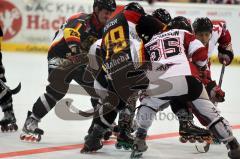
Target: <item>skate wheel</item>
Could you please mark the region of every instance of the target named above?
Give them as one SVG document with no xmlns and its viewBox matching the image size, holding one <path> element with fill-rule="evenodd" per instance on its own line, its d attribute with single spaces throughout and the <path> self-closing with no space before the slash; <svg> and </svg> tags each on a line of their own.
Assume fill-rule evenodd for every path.
<svg viewBox="0 0 240 159">
<path fill-rule="evenodd" d="M 6 130 L 2 127 L 1 126 L 1 131 L 4 132 Z"/>
<path fill-rule="evenodd" d="M 122 145 L 120 143 L 116 143 L 115 146 L 117 149 L 122 149 Z"/>
<path fill-rule="evenodd" d="M 6 132 L 10 130 L 9 129 L 8 126 L 2 126 L 1 129 L 2 132 Z"/>
<path fill-rule="evenodd" d="M 36 137 L 32 136 L 34 137 L 30 138 L 31 143 L 32 142 L 35 142 L 36 141 Z"/>
<path fill-rule="evenodd" d="M 10 132 L 11 131 L 13 131 L 13 126 L 11 124 L 9 127 Z"/>
<path fill-rule="evenodd" d="M 195 143 L 196 141 L 196 139 L 192 137 L 192 138 L 189 139 L 190 144 L 191 143 Z"/>
<path fill-rule="evenodd" d="M 184 137 L 180 137 L 179 140 L 181 143 L 187 143 L 187 139 Z"/>
<path fill-rule="evenodd" d="M 38 135 L 38 139 L 37 137 L 36 141 L 39 142 L 41 141 L 41 135 Z"/>
<path fill-rule="evenodd" d="M 30 141 L 32 138 L 32 136 L 25 136 L 25 140 L 24 138 L 25 141 Z"/>
<path fill-rule="evenodd" d="M 17 131 L 18 130 L 18 126 L 15 124 L 9 126 L 11 132 L 12 131 Z"/>
<path fill-rule="evenodd" d="M 212 137 L 207 136 L 203 138 L 203 140 L 210 144 L 214 143 L 213 142 Z"/>
<path fill-rule="evenodd" d="M 15 124 L 13 125 L 12 126 L 14 131 L 17 131 L 18 130 L 18 126 Z"/>
<path fill-rule="evenodd" d="M 20 134 L 22 135 L 20 135 L 20 140 L 25 140 L 25 135 Z"/>
<path fill-rule="evenodd" d="M 197 140 L 199 143 L 203 143 L 204 141 L 204 139 L 200 138 Z"/>
</svg>

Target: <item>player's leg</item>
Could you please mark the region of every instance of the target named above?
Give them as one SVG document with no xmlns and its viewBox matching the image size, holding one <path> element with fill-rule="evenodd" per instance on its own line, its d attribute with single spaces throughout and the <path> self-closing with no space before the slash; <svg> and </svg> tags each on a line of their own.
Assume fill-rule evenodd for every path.
<svg viewBox="0 0 240 159">
<path fill-rule="evenodd" d="M 119 111 L 119 115 L 118 126 L 119 134 L 117 138 L 116 148 L 122 148 L 127 149 L 132 148 L 133 141 L 133 137 L 131 133 L 134 131 L 134 127 L 136 127 L 136 125 L 133 119 L 134 119 L 135 112 L 136 108 L 136 103 L 139 96 L 138 94 L 139 90 L 145 89 L 148 85 L 149 80 L 145 77 L 145 72 L 139 69 L 135 69 L 134 66 L 129 63 L 122 69 L 118 70 L 118 74 L 114 76 L 112 76 L 112 85 L 116 91 L 119 97 L 120 97 L 123 104 L 118 107 Z"/>
<path fill-rule="evenodd" d="M 188 141 L 193 142 L 197 141 L 200 142 L 204 142 L 203 137 L 206 138 L 211 138 L 211 135 L 209 131 L 203 128 L 201 128 L 195 125 L 193 119 L 193 114 L 190 107 L 191 107 L 186 101 L 182 101 L 182 99 L 174 98 L 176 99 L 171 100 L 170 102 L 173 113 L 178 117 L 179 123 L 179 127 L 180 141 L 184 143 L 185 143 Z"/>
<path fill-rule="evenodd" d="M 93 107 L 96 112 L 102 104 L 101 99 L 101 97 L 104 93 L 105 92 L 106 94 L 106 89 L 105 90 L 104 86 L 106 87 L 106 82 L 104 78 L 100 79 L 101 80 L 100 83 L 93 78 L 91 73 L 88 70 L 87 72 L 86 66 L 82 66 L 84 67 L 79 67 L 76 71 L 76 73 L 74 79 L 87 93 L 87 95 L 91 96 L 91 102 Z M 86 141 L 94 129 L 95 120 L 93 119 L 91 124 L 88 130 L 88 135 L 84 137 Z M 107 129 L 104 134 L 104 137 L 102 137 L 106 140 L 108 140 L 112 133 L 112 131 L 111 129 Z M 103 97 L 102 97 L 103 100 L 105 98 Z M 98 90 L 98 94 L 97 92 Z"/>
<path fill-rule="evenodd" d="M 5 84 L 6 80 L 5 75 L 5 69 L 2 63 L 2 54 L 0 51 L 0 86 L 1 90 L 0 101 L 0 107 L 1 107 L 4 114 L 4 116 L 0 121 L 1 130 L 4 132 L 9 131 L 16 131 L 18 128 L 16 124 L 16 120 L 13 109 L 12 98 L 12 94 L 10 88 Z"/>
<path fill-rule="evenodd" d="M 106 89 L 105 91 L 96 90 L 101 94 L 100 96 L 102 100 L 102 104 L 96 113 L 95 113 L 93 121 L 94 125 L 92 131 L 87 137 L 85 141 L 84 147 L 81 151 L 81 153 L 90 152 L 95 151 L 102 148 L 102 144 L 101 140 L 104 136 L 104 135 L 108 130 L 109 128 L 113 130 L 115 128 L 113 124 L 116 118 L 117 114 L 119 110 L 125 108 L 125 102 L 120 99 L 113 90 L 114 89 L 110 86 L 107 88 L 109 89 L 106 93 Z M 108 94 L 107 95 L 103 95 L 105 94 Z"/>
<path fill-rule="evenodd" d="M 240 154 L 240 149 L 239 144 L 236 139 L 233 135 L 232 130 L 228 121 L 221 116 L 220 113 L 214 105 L 209 99 L 207 92 L 204 86 L 199 81 L 194 78 L 190 76 L 187 76 L 186 79 L 188 86 L 187 91 L 188 89 L 188 91 L 187 95 L 183 95 L 180 97 L 188 101 L 192 101 L 193 105 L 192 106 L 194 113 L 198 118 L 202 125 L 206 126 L 215 137 L 220 141 L 226 144 L 229 149 L 230 147 L 229 157 L 232 158 L 239 158 Z"/>
<path fill-rule="evenodd" d="M 134 139 L 131 133 L 134 131 L 134 119 L 136 103 L 136 97 L 135 99 L 132 95 L 127 102 L 121 101 L 118 107 L 119 113 L 118 124 L 117 129 L 118 127 L 118 132 L 117 141 L 115 145 L 117 149 L 121 149 L 122 148 L 126 150 L 132 148 L 133 143 Z"/>
<path fill-rule="evenodd" d="M 43 135 L 44 131 L 38 127 L 38 124 L 42 118 L 52 110 L 58 101 L 62 99 L 68 91 L 69 85 L 73 77 L 73 73 L 74 67 L 69 68 L 67 69 L 63 69 L 53 68 L 49 67 L 49 76 L 48 78 L 49 84 L 46 88 L 46 92 L 40 96 L 34 104 L 32 108 L 32 112 L 29 111 L 24 126 L 22 130 L 23 132 L 20 137 L 21 140 L 25 140 L 40 141 L 41 139 L 41 135 Z"/>
<path fill-rule="evenodd" d="M 94 108 L 95 111 L 100 103 L 99 95 L 96 93 L 94 85 L 94 78 L 93 78 L 91 73 L 88 71 L 87 70 L 85 65 L 82 65 L 81 67 L 80 65 L 78 69 L 76 69 L 74 79 L 87 93 L 88 94 L 80 94 L 82 95 L 86 95 L 91 96 L 91 98 L 90 100 L 93 108 Z M 91 125 L 88 131 L 89 135 L 92 132 L 94 124 L 93 121 L 92 121 Z M 83 91 L 80 92 L 83 93 Z"/>
<path fill-rule="evenodd" d="M 131 156 L 131 158 L 139 157 L 141 156 L 143 152 L 147 151 L 148 147 L 146 143 L 146 139 L 148 131 L 148 130 L 151 126 L 153 121 L 155 118 L 156 114 L 159 110 L 160 109 L 159 106 L 168 103 L 168 100 L 161 100 L 157 98 L 145 97 L 144 97 L 141 102 L 141 104 L 138 108 L 137 110 L 136 121 L 138 127 L 135 134 L 136 137 L 134 138 L 133 149 Z"/>
<path fill-rule="evenodd" d="M 238 142 L 234 136 L 233 135 L 231 127 L 228 121 L 222 117 L 219 111 L 209 99 L 206 90 L 204 89 L 200 97 L 192 102 L 193 104 L 193 109 L 194 113 L 197 117 L 201 123 L 203 125 L 207 127 L 216 138 L 225 144 L 230 149 L 229 153 L 229 157 L 234 159 L 236 158 L 240 158 L 240 147 Z"/>
<path fill-rule="evenodd" d="M 12 94 L 10 88 L 6 86 L 4 82 L 0 79 L 0 98 L 0 105 L 4 114 L 4 116 L 0 121 L 1 131 L 5 132 L 10 131 L 15 131 L 19 128 L 18 127 L 16 123 L 16 119 L 13 111 L 12 98 Z"/>
<path fill-rule="evenodd" d="M 105 102 L 105 103 L 101 105 L 97 112 L 95 113 L 93 121 L 93 127 L 91 133 L 88 134 L 86 138 L 85 136 L 85 141 L 83 149 L 82 148 L 81 153 L 85 153 L 89 152 L 96 151 L 102 148 L 103 144 L 102 145 L 102 140 L 104 136 L 104 135 L 108 130 L 109 128 L 113 129 L 113 127 L 112 125 L 117 116 L 117 110 L 113 106 L 108 103 Z"/>
<path fill-rule="evenodd" d="M 193 89 L 190 86 L 190 82 L 188 78 L 192 79 L 194 77 L 178 76 L 177 77 L 173 77 L 157 81 L 155 81 L 154 85 L 158 85 L 161 87 L 151 89 L 151 87 L 150 87 L 146 90 L 146 94 L 151 96 L 147 96 L 143 98 L 141 102 L 141 106 L 138 110 L 137 117 L 137 123 L 139 127 L 137 130 L 136 134 L 136 138 L 134 142 L 134 149 L 135 149 L 131 155 L 135 156 L 143 154 L 141 153 L 147 150 L 147 146 L 145 141 L 146 135 L 147 137 L 147 132 L 153 121 L 157 112 L 166 108 L 166 104 L 171 100 L 175 98 L 180 98 L 184 100 L 196 99 L 196 98 L 200 96 L 201 90 L 203 86 L 202 87 L 201 83 L 197 86 L 198 82 L 197 80 L 193 82 L 195 84 Z"/>
</svg>

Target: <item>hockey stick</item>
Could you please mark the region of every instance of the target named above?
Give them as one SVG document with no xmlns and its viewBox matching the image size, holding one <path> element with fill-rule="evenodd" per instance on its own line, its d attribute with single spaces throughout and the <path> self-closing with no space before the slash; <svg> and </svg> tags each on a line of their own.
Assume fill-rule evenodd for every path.
<svg viewBox="0 0 240 159">
<path fill-rule="evenodd" d="M 223 64 L 222 67 L 219 81 L 219 87 L 221 88 L 224 74 L 225 70 L 225 64 Z"/>
<path fill-rule="evenodd" d="M 225 70 L 225 65 L 226 67 L 225 63 L 222 65 L 221 72 L 219 80 L 219 84 L 218 84 L 221 89 L 224 74 Z M 204 151 L 198 150 L 200 149 L 196 146 L 198 145 L 195 145 L 196 150 L 201 153 L 205 153 L 209 151 L 210 147 L 210 145 L 212 144 L 208 143 L 203 147 Z M 217 104 L 219 103 L 215 102 L 214 105 L 217 106 Z"/>
<path fill-rule="evenodd" d="M 13 94 L 16 94 L 20 92 L 21 88 L 21 82 L 20 82 L 17 87 L 11 90 L 12 95 Z"/>
</svg>

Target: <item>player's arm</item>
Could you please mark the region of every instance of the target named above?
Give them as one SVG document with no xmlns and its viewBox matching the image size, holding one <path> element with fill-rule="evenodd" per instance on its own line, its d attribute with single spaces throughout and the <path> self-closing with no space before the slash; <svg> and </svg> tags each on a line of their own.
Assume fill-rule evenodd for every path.
<svg viewBox="0 0 240 159">
<path fill-rule="evenodd" d="M 221 89 L 216 83 L 216 82 L 211 79 L 211 75 L 207 67 L 208 52 L 207 48 L 203 46 L 203 45 L 200 41 L 195 39 L 196 38 L 190 35 L 187 35 L 186 43 L 189 45 L 188 48 L 188 52 L 191 56 L 192 54 L 192 61 L 198 66 L 199 70 L 199 75 L 201 78 L 201 80 L 206 87 L 206 89 L 212 102 L 224 102 L 225 92 L 221 90 Z"/>
<path fill-rule="evenodd" d="M 211 77 L 210 73 L 207 68 L 207 64 L 208 54 L 207 48 L 198 40 L 197 40 L 193 34 L 186 32 L 185 31 L 184 42 L 184 46 L 187 53 L 187 55 L 191 62 L 197 67 L 198 71 L 198 75 L 201 79 L 201 81 L 205 84 L 211 81 Z"/>
<path fill-rule="evenodd" d="M 64 38 L 68 46 L 71 51 L 71 55 L 68 55 L 67 58 L 71 60 L 71 61 L 75 63 L 76 62 L 82 61 L 83 62 L 85 58 L 86 58 L 84 54 L 81 50 L 80 46 L 81 40 L 81 35 L 85 30 L 85 25 L 84 21 L 80 21 L 79 19 L 72 19 L 74 20 L 70 20 L 65 26 L 64 31 L 63 29 L 64 34 Z"/>
<path fill-rule="evenodd" d="M 199 68 L 205 68 L 207 65 L 208 53 L 207 49 L 200 41 L 196 39 L 194 35 L 188 32 L 185 32 L 184 39 L 184 46 L 187 53 L 187 55 L 195 65 Z"/>
<path fill-rule="evenodd" d="M 231 40 L 231 36 L 229 31 L 226 27 L 226 24 L 224 23 L 219 25 L 222 27 L 222 31 L 219 39 L 218 40 L 219 45 L 218 48 L 218 54 L 219 62 L 226 65 L 232 64 L 231 63 L 234 57 L 232 46 Z"/>
</svg>

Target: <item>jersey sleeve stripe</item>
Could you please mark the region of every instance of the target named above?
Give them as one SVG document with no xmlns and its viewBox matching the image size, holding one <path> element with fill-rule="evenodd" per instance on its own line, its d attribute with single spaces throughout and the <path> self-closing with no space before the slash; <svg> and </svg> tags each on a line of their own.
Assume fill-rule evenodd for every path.
<svg viewBox="0 0 240 159">
<path fill-rule="evenodd" d="M 194 53 L 199 49 L 204 47 L 204 45 L 198 40 L 196 39 L 192 41 L 189 43 L 188 51 L 188 55 L 193 56 Z"/>
</svg>

